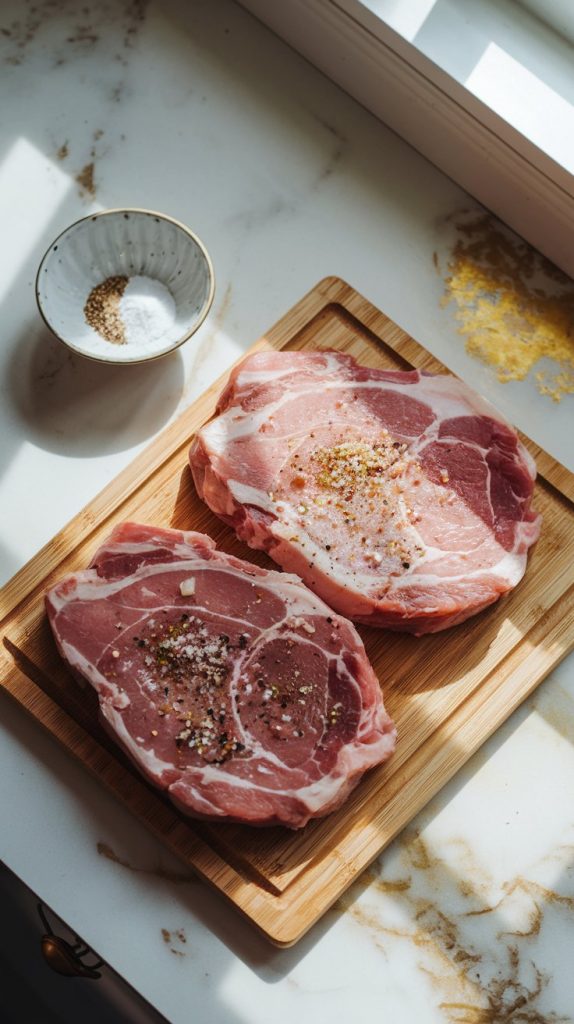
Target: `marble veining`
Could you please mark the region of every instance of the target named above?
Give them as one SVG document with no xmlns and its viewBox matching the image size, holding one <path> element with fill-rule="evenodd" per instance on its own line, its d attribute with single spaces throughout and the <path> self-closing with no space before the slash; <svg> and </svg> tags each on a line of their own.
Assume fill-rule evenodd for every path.
<svg viewBox="0 0 574 1024">
<path fill-rule="evenodd" d="M 490 906 L 486 893 L 494 884 L 474 862 L 472 850 L 462 839 L 453 841 L 462 849 L 465 872 L 461 877 L 431 851 L 417 830 L 408 829 L 399 840 L 397 864 L 401 877 L 388 878 L 384 859 L 375 871 L 368 871 L 340 903 L 359 925 L 370 930 L 374 944 L 384 953 L 401 942 L 417 948 L 417 968 L 429 978 L 439 1008 L 453 1024 L 508 1024 L 515 1021 L 531 1021 L 535 1024 L 570 1020 L 567 1014 L 543 1007 L 551 982 L 549 974 L 538 966 L 535 942 L 540 936 L 548 915 L 556 912 L 564 929 L 573 927 L 574 896 L 550 889 L 533 880 L 517 877 L 502 884 L 502 897 Z M 565 865 L 572 862 L 572 846 L 562 850 Z M 478 876 L 478 884 L 467 881 Z"/>
<path fill-rule="evenodd" d="M 155 868 L 147 868 L 134 865 L 124 858 L 120 857 L 111 847 L 110 845 L 102 841 L 98 841 L 96 845 L 97 853 L 116 864 L 131 871 L 146 873 L 157 877 L 178 885 L 196 883 L 199 879 L 191 872 L 180 872 L 171 870 L 160 866 Z"/>
</svg>

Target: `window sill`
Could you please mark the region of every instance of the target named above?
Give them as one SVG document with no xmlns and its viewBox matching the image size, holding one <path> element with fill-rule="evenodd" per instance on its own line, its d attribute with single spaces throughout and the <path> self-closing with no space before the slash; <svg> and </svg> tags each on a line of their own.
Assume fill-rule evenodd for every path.
<svg viewBox="0 0 574 1024">
<path fill-rule="evenodd" d="M 574 249 L 571 242 L 574 225 L 574 179 L 570 132 L 567 124 L 574 111 L 568 99 L 554 94 L 563 111 L 563 141 L 554 129 L 554 144 L 543 148 L 544 118 L 531 104 L 533 130 L 512 123 L 494 108 L 503 104 L 509 68 L 500 76 L 499 103 L 491 96 L 491 106 L 480 97 L 493 89 L 492 68 L 488 64 L 480 80 L 475 71 L 464 80 L 456 72 L 456 38 L 451 47 L 451 60 L 441 59 L 437 41 L 427 40 L 426 53 L 370 9 L 362 0 L 285 0 L 280 4 L 270 4 L 264 0 L 241 0 L 242 4 L 328 76 L 566 272 L 574 277 Z M 556 35 L 559 46 L 568 50 L 569 44 Z M 523 12 L 516 17 L 533 18 Z"/>
</svg>

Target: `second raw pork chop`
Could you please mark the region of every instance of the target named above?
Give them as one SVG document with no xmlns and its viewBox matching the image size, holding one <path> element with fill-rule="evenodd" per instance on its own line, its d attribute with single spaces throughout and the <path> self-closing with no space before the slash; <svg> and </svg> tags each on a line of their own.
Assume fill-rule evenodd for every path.
<svg viewBox="0 0 574 1024">
<path fill-rule="evenodd" d="M 117 527 L 96 555 L 89 569 L 68 575 L 51 588 L 46 597 L 49 620 L 60 653 L 76 675 L 89 682 L 98 694 L 102 722 L 145 776 L 186 813 L 197 817 L 262 825 L 283 824 L 295 829 L 339 806 L 366 770 L 388 759 L 395 746 L 395 729 L 384 708 L 379 684 L 353 625 L 334 614 L 295 577 L 255 567 L 217 550 L 212 540 L 202 534 L 127 523 Z"/>
</svg>

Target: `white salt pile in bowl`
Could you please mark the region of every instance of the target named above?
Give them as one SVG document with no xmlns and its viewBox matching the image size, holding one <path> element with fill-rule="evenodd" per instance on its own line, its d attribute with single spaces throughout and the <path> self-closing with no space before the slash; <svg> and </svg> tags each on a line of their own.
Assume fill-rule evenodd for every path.
<svg viewBox="0 0 574 1024">
<path fill-rule="evenodd" d="M 199 239 L 189 228 L 170 217 L 153 211 L 125 208 L 92 214 L 69 226 L 54 240 L 41 261 L 36 278 L 36 296 L 40 312 L 49 328 L 74 352 L 99 361 L 118 364 L 137 363 L 162 357 L 187 341 L 203 323 L 212 304 L 215 287 L 213 269 L 208 253 Z"/>
<path fill-rule="evenodd" d="M 167 334 L 174 326 L 176 319 L 176 304 L 168 288 L 157 279 L 138 274 L 132 277 L 118 275 L 110 277 L 92 289 L 84 307 L 85 320 L 92 330 L 85 347 L 87 353 L 112 357 L 111 346 L 126 345 L 133 349 L 133 354 L 144 356 L 159 352 L 165 347 Z"/>
</svg>

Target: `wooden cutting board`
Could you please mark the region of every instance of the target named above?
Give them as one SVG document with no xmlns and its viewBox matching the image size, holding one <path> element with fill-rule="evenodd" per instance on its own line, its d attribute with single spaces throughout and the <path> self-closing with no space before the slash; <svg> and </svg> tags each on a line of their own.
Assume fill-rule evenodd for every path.
<svg viewBox="0 0 574 1024">
<path fill-rule="evenodd" d="M 467 623 L 438 635 L 416 638 L 360 626 L 367 651 L 383 685 L 386 705 L 398 725 L 398 748 L 390 762 L 367 775 L 340 811 L 295 833 L 279 828 L 256 830 L 244 826 L 200 823 L 185 818 L 144 781 L 98 725 L 95 695 L 78 687 L 57 656 L 43 610 L 43 593 L 61 575 L 87 565 L 93 552 L 116 522 L 126 519 L 206 532 L 226 551 L 270 567 L 270 560 L 239 543 L 196 497 L 187 463 L 187 450 L 194 432 L 212 415 L 226 373 L 19 572 L 0 593 L 3 643 L 0 665 L 4 688 L 96 776 L 175 853 L 220 891 L 274 943 L 287 946 L 298 940 L 359 874 L 529 694 L 574 645 L 574 476 L 524 437 L 540 469 L 535 501 L 544 518 L 542 535 L 531 556 L 525 578 L 512 594 Z M 445 367 L 344 282 L 330 277 L 321 282 L 251 349 L 313 349 L 328 347 L 351 353 L 363 364 L 385 368 L 420 368 L 443 373 Z"/>
</svg>

